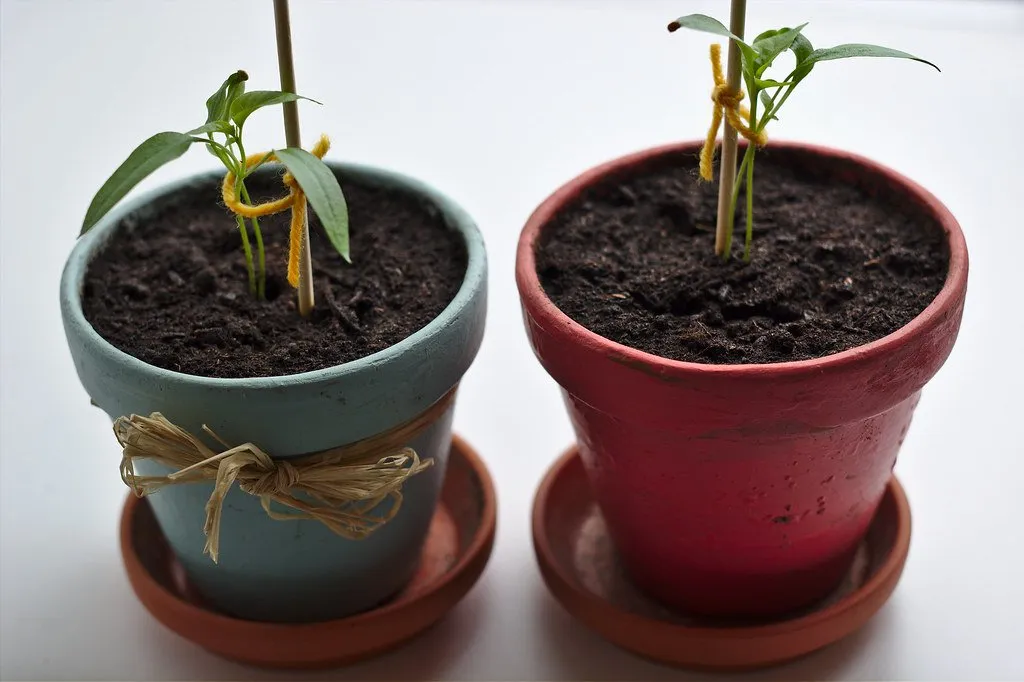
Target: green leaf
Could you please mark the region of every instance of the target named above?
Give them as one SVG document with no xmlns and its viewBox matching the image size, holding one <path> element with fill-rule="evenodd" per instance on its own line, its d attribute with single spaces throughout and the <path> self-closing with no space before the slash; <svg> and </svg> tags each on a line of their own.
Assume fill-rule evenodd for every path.
<svg viewBox="0 0 1024 682">
<path fill-rule="evenodd" d="M 329 240 L 337 251 L 347 262 L 351 262 L 349 255 L 348 214 L 347 204 L 341 188 L 333 173 L 324 162 L 303 149 L 296 148 L 274 150 L 278 160 L 287 168 L 303 191 L 325 230 Z"/>
<path fill-rule="evenodd" d="M 794 28 L 785 27 L 777 30 L 769 30 L 762 33 L 752 42 L 752 48 L 763 58 L 774 58 L 790 47 L 808 24 L 804 23 Z"/>
<path fill-rule="evenodd" d="M 719 21 L 709 16 L 700 14 L 693 14 L 681 17 L 669 23 L 668 29 L 671 33 L 681 28 L 685 28 L 714 34 L 738 40 L 738 38 L 732 33 Z"/>
<path fill-rule="evenodd" d="M 162 132 L 151 137 L 139 145 L 115 171 L 95 195 L 87 211 L 80 234 L 84 234 L 90 229 L 137 184 L 161 166 L 183 155 L 193 142 L 193 138 L 185 134 L 174 132 Z"/>
<path fill-rule="evenodd" d="M 226 168 L 233 170 L 235 165 L 222 149 L 212 144 L 213 140 L 212 133 L 217 132 L 227 135 L 231 135 L 235 132 L 232 125 L 225 121 L 213 121 L 185 133 L 187 135 L 193 136 L 193 141 L 196 142 L 204 143 L 208 152 L 212 155 L 219 159 Z M 207 135 L 207 138 L 197 137 L 201 135 Z"/>
<path fill-rule="evenodd" d="M 184 133 L 187 135 L 200 135 L 217 132 L 224 134 L 229 134 L 233 132 L 232 126 L 228 122 L 220 120 L 209 122 L 199 127 Z"/>
<path fill-rule="evenodd" d="M 764 79 L 756 78 L 755 82 L 759 90 L 769 88 L 779 88 L 788 86 L 794 84 L 793 81 L 780 82 L 772 79 Z"/>
<path fill-rule="evenodd" d="M 232 87 L 242 83 L 249 78 L 245 71 L 239 70 L 227 78 L 216 92 L 207 99 L 206 105 L 208 113 L 207 123 L 218 121 L 226 120 L 228 111 L 227 100 L 228 92 Z"/>
<path fill-rule="evenodd" d="M 926 64 L 941 72 L 940 68 L 928 61 L 905 52 L 881 46 L 866 44 L 844 44 L 835 47 L 815 50 L 801 61 L 801 65 L 811 65 L 823 61 L 857 57 L 883 57 L 908 59 Z"/>
<path fill-rule="evenodd" d="M 814 48 L 809 40 L 804 34 L 800 33 L 795 38 L 790 48 L 795 54 L 797 63 L 805 61 L 809 55 L 813 52 Z"/>
<path fill-rule="evenodd" d="M 230 106 L 230 117 L 238 127 L 242 127 L 249 115 L 261 108 L 303 99 L 320 104 L 314 100 L 288 92 L 276 91 L 252 91 L 239 95 Z"/>
<path fill-rule="evenodd" d="M 221 149 L 207 143 L 206 148 L 209 153 L 219 159 L 226 169 L 230 170 L 232 172 L 236 172 L 235 164 L 229 156 Z M 201 142 L 207 142 L 201 138 L 194 138 L 194 141 Z"/>
<path fill-rule="evenodd" d="M 235 100 L 245 92 L 245 80 L 240 80 L 240 81 L 230 84 L 227 89 L 225 101 L 225 118 L 227 118 L 227 114 L 231 111 L 231 108 Z"/>
<path fill-rule="evenodd" d="M 793 52 L 796 58 L 797 66 L 787 79 L 792 81 L 794 85 L 798 83 L 810 73 L 813 67 L 813 63 L 805 63 L 809 56 L 813 53 L 814 49 L 810 41 L 802 33 L 796 37 L 790 48 Z"/>
<path fill-rule="evenodd" d="M 765 108 L 765 112 L 770 112 L 772 108 L 773 104 L 772 98 L 763 90 L 759 94 L 761 101 Z M 777 116 L 772 115 L 770 118 L 772 120 L 778 120 Z"/>
<path fill-rule="evenodd" d="M 668 24 L 668 31 L 673 32 L 681 28 L 685 28 L 726 37 L 734 41 L 740 49 L 743 56 L 744 64 L 749 68 L 755 60 L 757 55 L 753 48 L 731 32 L 719 21 L 706 15 L 698 14 L 692 14 L 676 19 Z"/>
<path fill-rule="evenodd" d="M 788 50 L 807 24 L 805 23 L 795 28 L 785 28 L 773 31 L 767 31 L 763 33 L 754 41 L 752 48 L 757 54 L 755 61 L 755 71 L 758 76 L 783 52 Z"/>
<path fill-rule="evenodd" d="M 230 169 L 233 165 L 226 155 L 222 151 L 211 145 L 207 143 L 206 148 L 209 153 L 220 160 L 225 167 Z"/>
<path fill-rule="evenodd" d="M 813 64 L 802 64 L 813 51 L 814 49 L 811 43 L 803 34 L 798 33 L 789 47 L 796 57 L 797 65 L 791 73 L 787 76 L 786 80 L 782 85 L 787 89 L 776 91 L 774 98 L 774 107 L 766 110 L 766 114 L 770 114 L 768 120 L 779 120 L 776 113 L 795 89 L 796 85 L 812 71 Z M 762 127 L 766 120 L 762 118 Z"/>
</svg>

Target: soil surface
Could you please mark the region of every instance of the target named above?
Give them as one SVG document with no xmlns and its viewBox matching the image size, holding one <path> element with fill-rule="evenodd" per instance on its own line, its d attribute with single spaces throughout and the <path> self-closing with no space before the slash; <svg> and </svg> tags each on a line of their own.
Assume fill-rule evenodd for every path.
<svg viewBox="0 0 1024 682">
<path fill-rule="evenodd" d="M 364 357 L 401 341 L 430 322 L 451 302 L 463 281 L 468 257 L 461 236 L 449 227 L 436 207 L 408 193 L 366 185 L 339 176 L 349 209 L 351 265 L 335 252 L 311 209 L 309 214 L 316 306 L 308 320 L 297 313 L 296 292 L 286 281 L 289 211 L 260 220 L 266 251 L 267 299 L 261 302 L 249 293 L 245 259 L 235 218 L 220 202 L 219 181 L 199 184 L 149 213 L 128 216 L 88 270 L 83 289 L 84 314 L 99 334 L 118 348 L 152 365 L 187 374 L 211 377 L 259 377 L 287 375 L 329 367 Z M 277 172 L 250 177 L 246 184 L 254 202 L 284 195 Z"/>
<path fill-rule="evenodd" d="M 549 224 L 537 247 L 537 269 L 543 288 L 559 308 L 581 325 L 610 340 L 665 358 L 708 364 L 774 363 L 822 357 L 874 341 L 899 329 L 924 310 L 942 288 L 948 268 L 948 249 L 941 227 L 914 213 L 911 202 L 881 190 L 854 185 L 843 170 L 833 181 L 800 154 L 767 148 L 757 154 L 755 167 L 754 230 L 750 263 L 744 262 L 745 209 L 737 210 L 733 257 L 725 263 L 713 253 L 717 205 L 717 182 L 699 182 L 696 157 L 682 154 L 661 158 L 588 189 Z"/>
</svg>

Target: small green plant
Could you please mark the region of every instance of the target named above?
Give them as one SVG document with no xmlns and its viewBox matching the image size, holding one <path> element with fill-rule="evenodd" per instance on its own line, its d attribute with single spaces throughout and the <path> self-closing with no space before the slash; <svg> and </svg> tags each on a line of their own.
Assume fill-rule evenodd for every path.
<svg viewBox="0 0 1024 682">
<path fill-rule="evenodd" d="M 724 239 L 715 242 L 720 256 L 727 260 L 730 256 L 736 207 L 741 187 L 745 187 L 746 211 L 746 230 L 744 259 L 749 261 L 753 228 L 753 193 L 755 157 L 758 149 L 767 143 L 765 129 L 769 122 L 778 119 L 778 112 L 797 86 L 819 62 L 856 57 L 884 57 L 908 59 L 927 64 L 939 70 L 933 63 L 901 51 L 871 44 L 847 44 L 816 50 L 802 31 L 806 25 L 763 31 L 749 45 L 714 18 L 698 13 L 673 20 L 667 27 L 670 32 L 685 28 L 722 36 L 731 40 L 739 51 L 740 73 L 749 95 L 749 109 L 738 104 L 744 94 L 734 86 L 730 87 L 721 71 L 719 45 L 712 45 L 711 57 L 716 85 L 712 97 L 716 104 L 713 122 L 701 155 L 701 177 L 709 181 L 713 179 L 712 164 L 715 141 L 722 117 L 749 141 L 735 179 L 722 177 L 720 182 L 732 184 L 725 220 L 719 219 L 720 228 L 724 225 Z M 789 74 L 781 81 L 766 77 L 766 70 L 788 49 L 795 57 L 795 64 Z M 734 12 L 743 12 L 743 3 L 734 1 Z M 720 202 L 719 212 L 725 208 Z M 759 103 L 764 109 L 758 112 Z"/>
<path fill-rule="evenodd" d="M 86 212 L 81 231 L 84 235 L 136 185 L 158 168 L 180 157 L 195 143 L 204 144 L 209 152 L 219 159 L 228 171 L 223 192 L 225 203 L 234 212 L 246 261 L 250 293 L 260 299 L 266 298 L 266 262 L 259 217 L 292 208 L 293 220 L 288 279 L 294 288 L 298 286 L 298 262 L 301 231 L 304 226 L 306 198 L 318 216 L 330 242 L 342 257 L 349 263 L 348 212 L 345 198 L 337 179 L 321 158 L 327 149 L 327 140 L 324 136 L 311 153 L 297 147 L 289 147 L 247 156 L 243 142 L 243 127 L 249 116 L 264 107 L 311 99 L 286 91 L 244 91 L 248 75 L 241 70 L 230 75 L 206 102 L 207 118 L 203 125 L 186 132 L 161 132 L 142 142 L 99 189 Z M 244 181 L 264 164 L 275 160 L 284 165 L 288 172 L 285 181 L 293 190 L 289 197 L 253 207 Z M 251 224 L 256 250 L 254 259 L 247 222 Z"/>
</svg>

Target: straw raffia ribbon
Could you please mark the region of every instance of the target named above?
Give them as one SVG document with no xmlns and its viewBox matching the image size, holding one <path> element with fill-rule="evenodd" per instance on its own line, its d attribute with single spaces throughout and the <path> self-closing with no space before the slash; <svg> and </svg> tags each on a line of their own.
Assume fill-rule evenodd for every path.
<svg viewBox="0 0 1024 682">
<path fill-rule="evenodd" d="M 318 520 L 339 536 L 355 540 L 366 538 L 397 515 L 402 505 L 401 486 L 411 477 L 433 466 L 433 459 L 423 459 L 406 444 L 443 414 L 454 399 L 455 387 L 423 413 L 393 429 L 355 443 L 291 459 L 275 459 L 252 442 L 231 447 L 204 424 L 202 430 L 226 448 L 218 452 L 156 411 L 148 417 L 137 415 L 115 419 L 114 432 L 123 451 L 120 469 L 122 480 L 141 498 L 166 486 L 212 480 L 215 487 L 206 505 L 204 552 L 217 562 L 219 554 L 219 534 L 224 498 L 235 482 L 242 491 L 259 497 L 264 510 L 273 520 Z M 177 470 L 165 476 L 136 476 L 134 462 L 143 459 L 155 461 Z M 289 514 L 272 510 L 271 502 L 295 510 Z M 387 508 L 379 508 L 385 501 L 391 501 Z"/>
<path fill-rule="evenodd" d="M 762 148 L 767 142 L 767 135 L 762 131 L 755 131 L 750 124 L 750 113 L 748 107 L 741 104 L 744 94 L 742 90 L 731 90 L 722 69 L 721 58 L 721 46 L 713 43 L 710 48 L 710 59 L 715 86 L 712 91 L 711 98 L 714 103 L 712 120 L 700 154 L 700 177 L 707 181 L 713 180 L 713 160 L 716 141 L 723 117 L 727 120 L 729 125 L 750 142 Z"/>
</svg>

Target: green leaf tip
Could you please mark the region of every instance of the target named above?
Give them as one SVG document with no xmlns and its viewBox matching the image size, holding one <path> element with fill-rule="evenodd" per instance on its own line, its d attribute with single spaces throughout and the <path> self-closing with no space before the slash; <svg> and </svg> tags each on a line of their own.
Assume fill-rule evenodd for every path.
<svg viewBox="0 0 1024 682">
<path fill-rule="evenodd" d="M 752 43 L 752 47 L 758 55 L 760 64 L 769 64 L 779 55 L 790 47 L 808 23 L 804 23 L 794 28 L 785 28 L 764 32 Z"/>
<path fill-rule="evenodd" d="M 227 112 L 232 100 L 244 91 L 244 82 L 248 80 L 248 74 L 243 70 L 238 70 L 229 76 L 211 96 L 207 99 L 206 104 L 208 114 L 206 123 L 225 120 Z"/>
<path fill-rule="evenodd" d="M 347 203 L 337 178 L 324 162 L 312 154 L 300 148 L 286 148 L 273 151 L 280 162 L 285 166 L 295 179 L 319 219 L 330 242 L 346 262 L 351 263 L 349 248 L 349 219 Z"/>
<path fill-rule="evenodd" d="M 692 14 L 680 17 L 668 24 L 668 28 L 669 32 L 674 32 L 681 28 L 688 28 L 694 30 L 710 33 L 739 40 L 739 38 L 732 33 L 720 22 L 712 17 L 701 14 Z"/>
<path fill-rule="evenodd" d="M 940 72 L 940 68 L 932 62 L 900 50 L 877 45 L 856 43 L 839 45 L 834 47 L 815 50 L 802 61 L 812 64 L 817 62 L 858 57 L 877 57 L 906 59 L 926 64 Z"/>
<path fill-rule="evenodd" d="M 161 166 L 183 155 L 195 140 L 188 135 L 176 132 L 161 132 L 142 142 L 114 172 L 96 193 L 86 213 L 79 237 L 89 230 L 136 185 Z"/>
<path fill-rule="evenodd" d="M 701 14 L 692 14 L 677 18 L 668 24 L 668 31 L 673 32 L 681 28 L 687 28 L 693 30 L 717 35 L 728 38 L 736 44 L 741 53 L 744 63 L 751 63 L 756 59 L 757 55 L 753 48 L 733 33 L 720 22 L 712 17 Z"/>
<path fill-rule="evenodd" d="M 248 117 L 257 110 L 264 107 L 296 101 L 301 99 L 313 102 L 317 104 L 322 104 L 315 100 L 289 92 L 279 91 L 253 91 L 238 95 L 230 105 L 229 116 L 240 129 Z"/>
<path fill-rule="evenodd" d="M 230 124 L 225 121 L 218 121 L 220 120 L 210 122 L 186 132 L 185 135 L 199 135 L 213 133 L 230 134 L 232 131 Z"/>
</svg>

